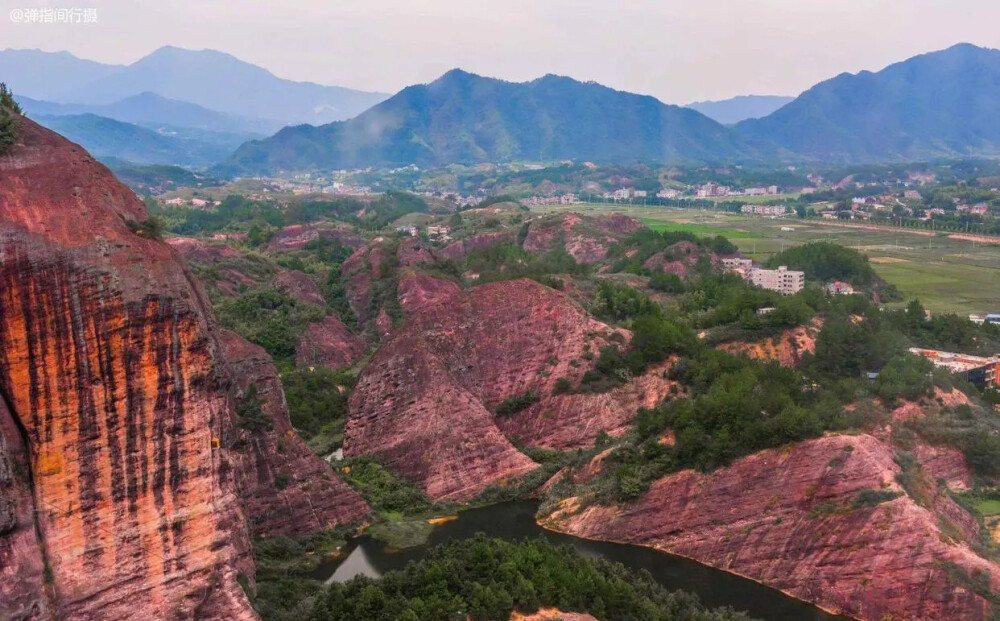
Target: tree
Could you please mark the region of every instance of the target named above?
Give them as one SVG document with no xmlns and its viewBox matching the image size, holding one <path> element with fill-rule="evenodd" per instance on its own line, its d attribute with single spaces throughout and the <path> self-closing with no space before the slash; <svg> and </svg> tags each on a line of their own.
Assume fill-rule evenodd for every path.
<svg viewBox="0 0 1000 621">
<path fill-rule="evenodd" d="M 22 111 L 20 107 L 14 99 L 12 94 L 7 87 L 5 83 L 0 83 L 0 154 L 7 152 L 13 145 L 16 141 L 16 116 L 21 115 Z"/>
</svg>

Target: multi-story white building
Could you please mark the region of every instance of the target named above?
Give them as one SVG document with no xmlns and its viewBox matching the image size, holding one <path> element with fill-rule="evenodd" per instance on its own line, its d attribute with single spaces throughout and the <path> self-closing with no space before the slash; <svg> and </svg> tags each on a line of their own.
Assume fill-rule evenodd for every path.
<svg viewBox="0 0 1000 621">
<path fill-rule="evenodd" d="M 754 285 L 762 288 L 779 292 L 783 294 L 794 294 L 803 289 L 805 281 L 804 272 L 788 270 L 786 266 L 780 266 L 775 270 L 759 269 L 752 269 L 747 272 L 746 278 Z"/>
</svg>

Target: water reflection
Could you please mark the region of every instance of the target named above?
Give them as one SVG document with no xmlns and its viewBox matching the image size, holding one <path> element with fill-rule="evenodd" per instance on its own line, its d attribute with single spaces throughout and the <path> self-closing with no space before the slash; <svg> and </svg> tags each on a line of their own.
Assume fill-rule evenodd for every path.
<svg viewBox="0 0 1000 621">
<path fill-rule="evenodd" d="M 603 558 L 621 563 L 633 569 L 646 569 L 659 582 L 670 589 L 681 589 L 696 593 L 706 605 L 713 607 L 727 605 L 768 621 L 848 621 L 847 617 L 832 615 L 763 585 L 683 558 L 636 546 L 590 541 L 546 531 L 536 524 L 534 518 L 538 506 L 537 502 L 515 502 L 462 512 L 460 519 L 440 525 L 433 532 L 427 545 L 400 551 L 387 550 L 383 543 L 364 535 L 350 543 L 348 556 L 321 565 L 312 576 L 330 582 L 347 580 L 358 575 L 377 577 L 390 570 L 403 568 L 409 561 L 422 558 L 431 547 L 451 541 L 469 538 L 480 532 L 507 540 L 542 537 L 557 545 L 569 544 L 586 556 Z"/>
</svg>

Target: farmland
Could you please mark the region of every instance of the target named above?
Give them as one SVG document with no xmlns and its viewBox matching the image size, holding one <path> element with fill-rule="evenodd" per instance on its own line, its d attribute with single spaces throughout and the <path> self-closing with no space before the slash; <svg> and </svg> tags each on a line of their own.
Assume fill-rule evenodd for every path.
<svg viewBox="0 0 1000 621">
<path fill-rule="evenodd" d="M 877 272 L 888 281 L 896 285 L 906 298 L 919 298 L 930 311 L 938 313 L 952 312 L 964 315 L 972 313 L 1000 312 L 1000 246 L 977 243 L 921 232 L 848 228 L 833 222 L 806 221 L 791 217 L 772 219 L 690 208 L 680 208 L 601 205 L 538 206 L 535 212 L 574 211 L 597 214 L 618 211 L 638 218 L 655 230 L 684 230 L 700 235 L 722 235 L 728 237 L 748 256 L 760 262 L 785 248 L 814 241 L 830 241 L 857 249 L 870 257 Z"/>
</svg>

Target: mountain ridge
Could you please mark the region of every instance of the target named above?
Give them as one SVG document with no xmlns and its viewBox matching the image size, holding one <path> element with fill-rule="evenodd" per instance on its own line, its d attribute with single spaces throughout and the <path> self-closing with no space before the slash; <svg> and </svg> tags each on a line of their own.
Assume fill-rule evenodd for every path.
<svg viewBox="0 0 1000 621">
<path fill-rule="evenodd" d="M 577 159 L 605 161 L 623 158 L 672 162 L 699 162 L 759 157 L 761 148 L 749 145 L 733 132 L 693 110 L 663 103 L 651 96 L 634 94 L 551 74 L 526 82 L 511 82 L 485 77 L 455 68 L 430 83 L 408 86 L 392 97 L 348 121 L 316 127 L 287 127 L 268 139 L 246 143 L 223 166 L 233 170 L 258 171 L 310 166 L 344 168 L 372 165 L 435 165 L 491 161 Z"/>
<path fill-rule="evenodd" d="M 792 102 L 765 118 L 740 122 L 735 129 L 749 140 L 772 139 L 806 158 L 837 162 L 867 162 L 977 155 L 1000 156 L 1000 131 L 996 102 L 1000 97 L 1000 50 L 979 47 L 969 44 L 958 44 L 947 49 L 923 54 L 890 65 L 876 72 L 841 73 L 810 88 Z"/>
<path fill-rule="evenodd" d="M 110 65 L 79 58 L 67 52 L 47 52 L 39 50 L 0 50 L 0 73 L 11 88 L 21 96 L 60 103 L 105 105 L 146 92 L 198 105 L 214 111 L 245 117 L 277 122 L 281 125 L 307 122 L 324 123 L 352 117 L 385 98 L 388 94 L 283 79 L 264 68 L 217 50 L 192 50 L 171 46 L 164 46 L 128 65 Z"/>
</svg>

